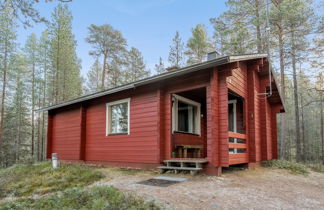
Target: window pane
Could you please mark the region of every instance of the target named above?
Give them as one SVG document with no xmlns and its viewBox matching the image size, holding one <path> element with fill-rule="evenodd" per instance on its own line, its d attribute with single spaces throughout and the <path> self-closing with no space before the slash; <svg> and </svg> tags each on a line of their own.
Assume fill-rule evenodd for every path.
<svg viewBox="0 0 324 210">
<path fill-rule="evenodd" d="M 231 103 L 229 104 L 228 105 L 228 127 L 229 131 L 234 132 L 234 110 L 233 106 L 234 107 L 232 103 Z"/>
<path fill-rule="evenodd" d="M 128 103 L 121 103 L 123 104 L 112 105 L 111 108 L 111 133 L 127 133 L 128 131 Z"/>
<path fill-rule="evenodd" d="M 195 129 L 195 119 L 196 111 L 197 111 L 195 106 L 187 104 L 184 103 L 179 101 L 178 104 L 178 131 L 192 133 L 194 133 Z"/>
<path fill-rule="evenodd" d="M 237 151 L 237 153 L 246 153 L 246 149 L 242 148 L 238 148 Z"/>
</svg>

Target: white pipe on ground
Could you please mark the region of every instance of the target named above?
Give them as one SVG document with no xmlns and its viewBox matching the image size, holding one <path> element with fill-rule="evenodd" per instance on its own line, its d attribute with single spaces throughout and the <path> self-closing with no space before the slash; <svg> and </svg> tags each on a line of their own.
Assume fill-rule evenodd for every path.
<svg viewBox="0 0 324 210">
<path fill-rule="evenodd" d="M 58 168 L 59 164 L 57 156 L 57 153 L 52 153 L 52 165 L 53 169 L 54 169 Z"/>
</svg>

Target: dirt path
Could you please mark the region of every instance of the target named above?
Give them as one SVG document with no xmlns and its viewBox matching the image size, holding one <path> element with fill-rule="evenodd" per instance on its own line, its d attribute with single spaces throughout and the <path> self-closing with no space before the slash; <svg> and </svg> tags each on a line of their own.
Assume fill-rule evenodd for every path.
<svg viewBox="0 0 324 210">
<path fill-rule="evenodd" d="M 189 179 L 187 181 L 167 187 L 161 187 L 142 185 L 136 183 L 159 175 L 157 173 L 151 172 L 122 172 L 113 169 L 105 168 L 100 170 L 108 177 L 101 181 L 94 184 L 97 185 L 111 185 L 119 189 L 133 193 L 149 200 L 154 200 L 158 203 L 162 204 L 168 209 L 317 209 L 315 210 L 324 209 L 324 174 L 312 172 L 309 176 L 293 175 L 283 170 L 276 170 L 263 168 L 259 168 L 254 170 L 230 172 L 220 177 L 215 177 L 199 176 L 193 177 L 186 175 L 178 175 Z M 171 174 L 165 176 L 176 176 Z"/>
</svg>

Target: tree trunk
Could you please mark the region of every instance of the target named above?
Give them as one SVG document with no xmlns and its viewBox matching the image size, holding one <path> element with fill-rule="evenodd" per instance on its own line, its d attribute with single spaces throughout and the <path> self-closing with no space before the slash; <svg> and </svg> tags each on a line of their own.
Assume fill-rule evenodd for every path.
<svg viewBox="0 0 324 210">
<path fill-rule="evenodd" d="M 301 148 L 300 133 L 300 129 L 299 110 L 298 92 L 296 66 L 296 62 L 295 37 L 294 31 L 292 31 L 291 34 L 291 53 L 292 59 L 293 79 L 293 83 L 294 89 L 293 87 L 294 98 L 295 118 L 295 122 L 296 142 L 296 158 L 297 162 L 300 162 L 301 160 Z"/>
<path fill-rule="evenodd" d="M 34 114 L 35 104 L 35 61 L 33 61 L 32 72 L 32 110 L 31 125 L 32 129 L 31 140 L 31 154 L 34 159 L 34 131 L 35 133 L 34 129 L 35 125 L 34 124 L 34 116 L 35 112 Z"/>
<path fill-rule="evenodd" d="M 284 59 L 284 55 L 283 30 L 280 24 L 278 26 L 278 36 L 279 44 L 280 64 L 280 71 L 281 93 L 283 102 L 284 104 L 286 100 L 285 91 L 285 72 Z M 286 114 L 281 114 L 281 127 L 280 150 L 280 157 L 281 159 L 285 159 L 286 149 Z"/>
<path fill-rule="evenodd" d="M 258 20 L 258 24 L 257 22 L 256 27 L 257 43 L 257 51 L 258 53 L 262 53 L 263 49 L 262 48 L 262 39 L 261 35 L 260 20 L 260 13 L 259 15 L 260 11 L 259 12 L 260 8 L 260 0 L 255 0 L 255 15 Z"/>
<path fill-rule="evenodd" d="M 46 59 L 45 57 L 44 68 L 44 73 L 43 78 L 44 76 L 43 89 L 43 93 L 42 106 L 45 107 L 46 103 L 46 95 L 47 79 L 47 70 Z M 43 111 L 42 114 L 42 129 L 41 146 L 41 160 L 44 160 L 44 150 L 45 134 L 45 115 Z M 45 56 L 47 55 L 46 50 L 45 48 Z"/>
<path fill-rule="evenodd" d="M 2 95 L 1 100 L 2 98 L 1 105 L 1 110 L 0 115 L 1 113 L 0 126 L 0 150 L 1 152 L 3 141 L 3 131 L 4 117 L 5 105 L 6 93 L 6 89 L 8 65 L 8 47 L 8 43 L 6 39 L 5 44 L 4 58 L 3 69 L 3 79 L 2 84 L 3 82 L 2 89 Z"/>
<path fill-rule="evenodd" d="M 38 144 L 37 153 L 37 158 L 39 162 L 41 159 L 41 134 L 40 136 L 41 130 L 41 121 L 40 112 L 38 112 L 38 116 L 37 131 L 37 146 Z M 40 109 L 41 105 L 41 90 L 39 87 L 38 97 L 39 95 L 38 102 L 38 106 Z"/>
<path fill-rule="evenodd" d="M 322 149 L 322 163 L 324 166 L 324 119 L 323 114 L 324 110 L 323 109 L 323 103 L 324 99 L 323 94 L 323 90 L 321 91 L 320 89 L 320 93 L 321 103 L 320 102 L 321 109 L 320 107 L 321 115 L 320 131 L 321 135 Z"/>
<path fill-rule="evenodd" d="M 60 51 L 60 39 L 59 32 L 60 34 L 60 29 L 58 29 L 57 41 L 56 58 L 56 68 L 55 77 L 56 79 L 55 84 L 53 84 L 55 87 L 55 103 L 58 103 L 59 102 L 58 98 L 59 100 L 59 63 L 60 57 L 59 59 Z"/>
<path fill-rule="evenodd" d="M 18 135 L 17 138 L 16 153 L 16 163 L 19 162 L 20 158 L 20 151 L 21 135 L 21 128 L 22 122 L 20 121 L 22 121 L 21 117 L 21 113 L 19 113 L 19 117 L 18 118 L 19 120 L 17 134 Z M 21 111 L 21 104 L 19 101 L 19 105 Z"/>
<path fill-rule="evenodd" d="M 302 133 L 301 137 L 302 149 L 302 159 L 305 163 L 307 160 L 307 145 L 305 141 L 305 117 L 304 117 L 303 96 L 302 92 L 300 93 L 301 109 L 301 124 L 302 122 L 301 127 L 302 127 L 301 131 Z"/>
<path fill-rule="evenodd" d="M 104 90 L 105 88 L 105 78 L 106 74 L 105 76 L 106 72 L 106 69 L 107 55 L 105 52 L 104 54 L 103 66 L 102 73 L 102 78 L 101 89 Z"/>
</svg>

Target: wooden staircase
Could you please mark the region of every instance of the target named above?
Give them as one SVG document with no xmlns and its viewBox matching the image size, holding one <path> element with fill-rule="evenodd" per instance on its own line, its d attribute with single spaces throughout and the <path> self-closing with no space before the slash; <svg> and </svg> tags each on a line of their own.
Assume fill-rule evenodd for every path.
<svg viewBox="0 0 324 210">
<path fill-rule="evenodd" d="M 203 169 L 203 164 L 209 163 L 207 162 L 209 161 L 202 159 L 173 159 L 169 160 L 165 160 L 163 162 L 167 165 L 158 167 L 160 171 L 160 173 L 163 173 L 167 171 L 174 171 L 174 173 L 178 173 L 180 171 L 190 171 L 190 173 L 191 175 L 195 175 L 200 171 Z"/>
</svg>

